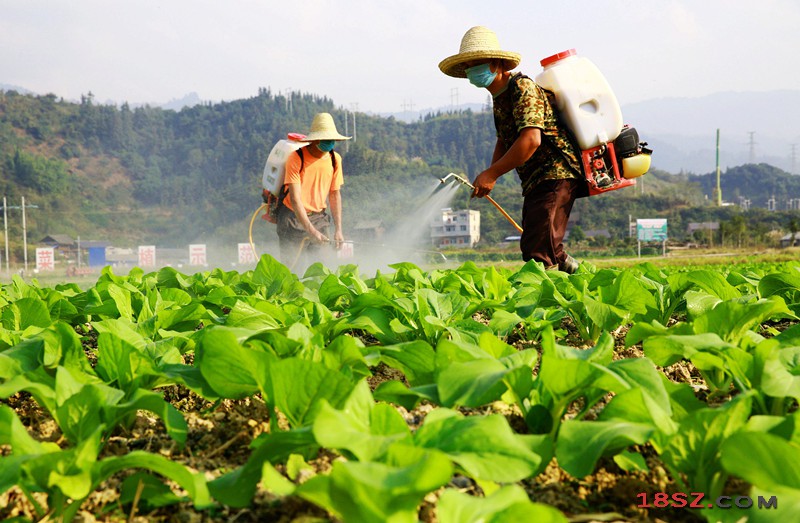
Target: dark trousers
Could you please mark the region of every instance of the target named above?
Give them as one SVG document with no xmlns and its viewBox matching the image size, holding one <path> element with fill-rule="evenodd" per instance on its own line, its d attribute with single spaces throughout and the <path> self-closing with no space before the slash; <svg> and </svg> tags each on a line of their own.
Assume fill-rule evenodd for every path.
<svg viewBox="0 0 800 523">
<path fill-rule="evenodd" d="M 524 198 L 522 224 L 523 231 L 520 241 L 520 247 L 524 261 L 534 260 L 543 263 L 546 268 L 558 265 L 566 260 L 567 254 L 564 250 L 562 242 L 565 234 L 570 213 L 579 191 L 579 181 L 574 179 L 563 180 L 545 180 L 534 186 Z"/>
<path fill-rule="evenodd" d="M 328 244 L 321 244 L 309 236 L 292 210 L 282 204 L 278 210 L 277 223 L 277 232 L 279 240 L 280 256 L 281 262 L 294 272 L 302 275 L 307 267 L 316 261 L 324 261 L 321 250 Z M 328 238 L 330 221 L 326 211 L 315 213 L 309 213 L 308 217 L 314 227 Z"/>
</svg>

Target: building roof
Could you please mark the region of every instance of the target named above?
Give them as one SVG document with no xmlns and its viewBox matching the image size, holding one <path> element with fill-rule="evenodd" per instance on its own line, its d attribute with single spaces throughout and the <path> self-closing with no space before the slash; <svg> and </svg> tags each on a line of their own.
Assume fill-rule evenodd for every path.
<svg viewBox="0 0 800 523">
<path fill-rule="evenodd" d="M 591 238 L 602 237 L 611 238 L 610 230 L 606 229 L 598 229 L 594 230 L 584 230 L 585 236 Z"/>
<path fill-rule="evenodd" d="M 687 227 L 687 232 L 691 233 L 697 230 L 718 230 L 720 226 L 718 221 L 713 221 L 711 222 L 690 222 Z"/>
<path fill-rule="evenodd" d="M 105 248 L 109 246 L 108 242 L 90 240 L 88 241 L 81 241 L 80 244 L 81 248 L 87 248 L 85 249 L 94 248 Z"/>
<path fill-rule="evenodd" d="M 63 234 L 55 234 L 46 236 L 39 241 L 39 243 L 56 246 L 72 246 L 75 242 L 69 235 Z"/>
</svg>

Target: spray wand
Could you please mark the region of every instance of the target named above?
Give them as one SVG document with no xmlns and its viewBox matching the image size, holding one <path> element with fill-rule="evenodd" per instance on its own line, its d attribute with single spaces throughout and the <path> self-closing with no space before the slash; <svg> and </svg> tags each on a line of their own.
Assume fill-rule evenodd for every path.
<svg viewBox="0 0 800 523">
<path fill-rule="evenodd" d="M 522 234 L 523 230 L 505 210 L 490 196 L 485 196 L 516 229 L 516 230 Z M 440 178 L 440 183 L 445 184 L 448 179 L 451 178 L 474 190 L 475 188 L 466 178 L 454 173 L 450 173 L 443 178 Z"/>
</svg>

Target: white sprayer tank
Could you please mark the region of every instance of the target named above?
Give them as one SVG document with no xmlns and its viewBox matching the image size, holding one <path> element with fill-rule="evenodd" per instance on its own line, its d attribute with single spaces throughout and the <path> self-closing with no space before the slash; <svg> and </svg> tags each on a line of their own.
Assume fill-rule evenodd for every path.
<svg viewBox="0 0 800 523">
<path fill-rule="evenodd" d="M 543 71 L 535 77 L 536 83 L 555 94 L 558 109 L 563 119 L 575 136 L 581 150 L 587 150 L 616 139 L 623 127 L 622 114 L 617 100 L 607 81 L 597 67 L 588 59 L 576 55 L 575 48 L 541 60 Z"/>
<path fill-rule="evenodd" d="M 294 133 L 289 133 L 286 139 L 279 140 L 273 147 L 269 155 L 265 165 L 262 177 L 262 182 L 263 188 L 274 195 L 278 195 L 283 185 L 285 174 L 285 166 L 288 156 L 308 143 L 300 141 L 306 136 Z"/>
</svg>

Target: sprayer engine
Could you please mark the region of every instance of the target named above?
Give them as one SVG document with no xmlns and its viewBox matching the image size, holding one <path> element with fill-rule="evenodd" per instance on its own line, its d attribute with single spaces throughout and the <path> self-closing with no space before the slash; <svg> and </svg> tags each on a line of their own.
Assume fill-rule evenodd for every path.
<svg viewBox="0 0 800 523">
<path fill-rule="evenodd" d="M 650 156 L 653 152 L 646 147 L 646 142 L 639 142 L 638 134 L 634 128 L 626 125 L 614 141 L 581 151 L 581 162 L 588 186 L 590 196 L 613 190 L 635 185 L 634 179 L 646 173 L 650 166 Z"/>
</svg>

